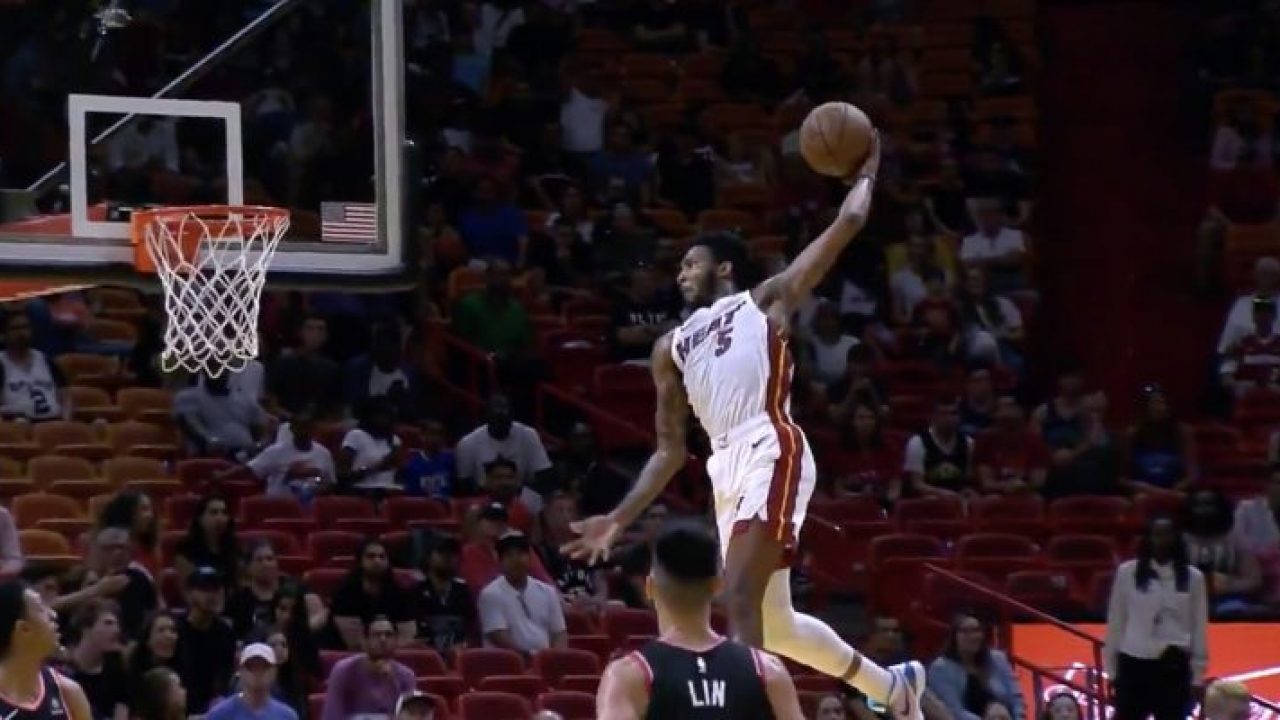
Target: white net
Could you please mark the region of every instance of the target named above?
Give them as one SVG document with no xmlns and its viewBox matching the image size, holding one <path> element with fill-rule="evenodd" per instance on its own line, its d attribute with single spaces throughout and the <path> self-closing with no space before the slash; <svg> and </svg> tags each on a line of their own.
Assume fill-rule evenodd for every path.
<svg viewBox="0 0 1280 720">
<path fill-rule="evenodd" d="M 233 207 L 229 208 L 188 208 L 151 211 L 144 216 L 143 239 L 163 286 L 167 318 L 161 364 L 166 373 L 180 368 L 213 376 L 241 370 L 259 353 L 258 326 L 261 293 L 265 285 L 267 269 L 279 243 L 289 226 L 288 212 L 269 208 Z"/>
</svg>

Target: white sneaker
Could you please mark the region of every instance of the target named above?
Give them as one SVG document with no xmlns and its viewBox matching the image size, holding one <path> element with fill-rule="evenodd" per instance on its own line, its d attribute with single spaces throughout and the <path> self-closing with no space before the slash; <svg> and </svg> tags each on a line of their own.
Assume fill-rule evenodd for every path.
<svg viewBox="0 0 1280 720">
<path fill-rule="evenodd" d="M 925 670 L 919 661 L 911 661 L 888 668 L 895 680 L 890 696 L 889 710 L 896 720 L 923 720 L 921 701 L 926 685 Z"/>
</svg>

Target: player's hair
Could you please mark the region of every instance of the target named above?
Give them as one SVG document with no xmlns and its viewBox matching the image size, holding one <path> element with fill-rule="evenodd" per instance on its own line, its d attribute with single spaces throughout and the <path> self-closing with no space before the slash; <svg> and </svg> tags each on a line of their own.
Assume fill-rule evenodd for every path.
<svg viewBox="0 0 1280 720">
<path fill-rule="evenodd" d="M 714 583 L 720 571 L 720 554 L 717 538 L 705 524 L 690 519 L 669 522 L 653 542 L 653 562 L 655 585 L 668 605 L 683 610 L 696 610 L 706 606 L 714 593 Z"/>
<path fill-rule="evenodd" d="M 692 245 L 705 247 L 710 253 L 717 264 L 728 262 L 732 264 L 732 280 L 737 288 L 743 288 L 749 285 L 753 269 L 749 260 L 745 245 L 739 236 L 730 232 L 712 232 L 699 235 L 693 241 Z"/>
<path fill-rule="evenodd" d="M 25 594 L 27 587 L 21 580 L 8 580 L 0 583 L 0 658 L 8 657 L 12 648 L 13 636 L 18 622 L 26 617 L 26 599 Z"/>
</svg>

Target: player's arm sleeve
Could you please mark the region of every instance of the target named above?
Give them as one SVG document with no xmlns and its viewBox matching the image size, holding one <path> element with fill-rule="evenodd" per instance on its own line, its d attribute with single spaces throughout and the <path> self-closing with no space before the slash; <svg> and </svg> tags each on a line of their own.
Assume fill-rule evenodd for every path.
<svg viewBox="0 0 1280 720">
<path fill-rule="evenodd" d="M 752 649 L 774 717 L 778 720 L 805 720 L 798 699 L 798 695 L 790 674 L 781 661 L 771 655 Z"/>
<path fill-rule="evenodd" d="M 597 710 L 596 715 L 598 720 L 640 720 L 647 705 L 649 686 L 646 672 L 632 656 L 628 655 L 613 662 L 606 668 L 597 693 Z"/>
</svg>

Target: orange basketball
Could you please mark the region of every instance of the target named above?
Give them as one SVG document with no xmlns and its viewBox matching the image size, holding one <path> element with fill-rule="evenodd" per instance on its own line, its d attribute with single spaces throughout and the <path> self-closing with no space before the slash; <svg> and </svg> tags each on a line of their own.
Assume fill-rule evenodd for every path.
<svg viewBox="0 0 1280 720">
<path fill-rule="evenodd" d="M 847 178 L 856 173 L 868 156 L 871 146 L 874 131 L 871 121 L 860 109 L 851 104 L 842 102 L 829 102 L 814 108 L 801 124 L 799 140 L 801 154 L 811 169 L 820 174 L 834 177 Z"/>
</svg>

